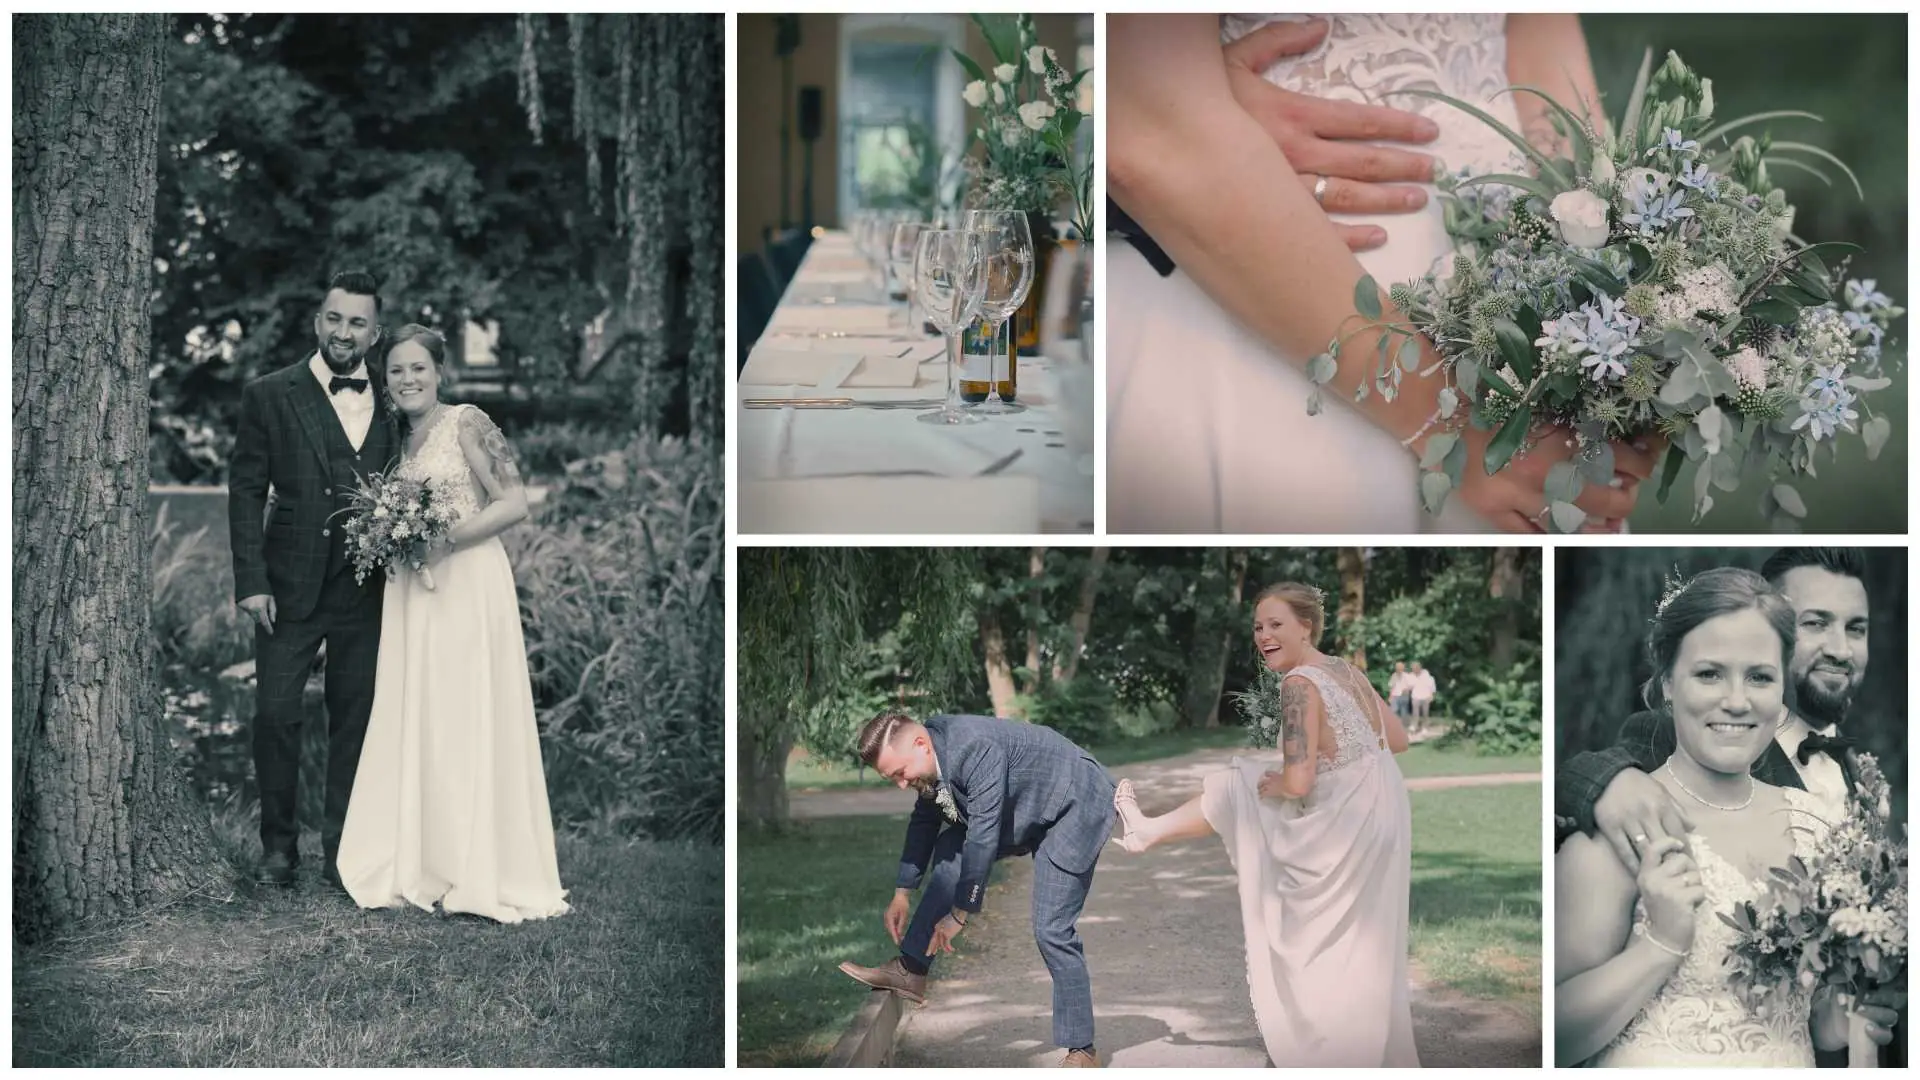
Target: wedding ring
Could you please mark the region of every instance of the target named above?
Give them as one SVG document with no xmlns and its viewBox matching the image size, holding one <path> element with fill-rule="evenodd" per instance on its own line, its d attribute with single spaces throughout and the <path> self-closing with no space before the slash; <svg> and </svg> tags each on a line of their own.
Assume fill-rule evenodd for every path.
<svg viewBox="0 0 1920 1080">
<path fill-rule="evenodd" d="M 1313 188 L 1313 195 L 1316 201 L 1324 207 L 1324 197 L 1328 187 L 1328 177 L 1320 174 Z"/>
<path fill-rule="evenodd" d="M 1644 834 L 1632 834 L 1631 839 L 1636 847 L 1643 845 L 1647 842 L 1648 837 Z"/>
</svg>

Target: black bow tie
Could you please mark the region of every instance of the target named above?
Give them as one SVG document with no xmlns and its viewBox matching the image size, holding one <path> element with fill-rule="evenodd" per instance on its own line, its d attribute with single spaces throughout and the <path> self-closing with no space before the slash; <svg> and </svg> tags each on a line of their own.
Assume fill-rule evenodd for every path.
<svg viewBox="0 0 1920 1080">
<path fill-rule="evenodd" d="M 1798 762 L 1802 765 L 1807 764 L 1812 754 L 1826 752 L 1838 762 L 1846 749 L 1857 745 L 1857 740 L 1839 735 L 1828 737 L 1816 731 L 1808 734 L 1801 743 L 1796 754 Z"/>
<path fill-rule="evenodd" d="M 335 375 L 328 386 L 330 394 L 336 395 L 344 389 L 359 393 L 367 392 L 370 380 L 362 378 L 353 378 Z"/>
</svg>

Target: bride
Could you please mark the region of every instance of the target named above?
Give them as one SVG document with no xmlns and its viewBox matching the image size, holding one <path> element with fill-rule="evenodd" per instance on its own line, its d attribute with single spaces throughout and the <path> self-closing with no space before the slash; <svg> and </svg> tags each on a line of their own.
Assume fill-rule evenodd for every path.
<svg viewBox="0 0 1920 1080">
<path fill-rule="evenodd" d="M 1653 775 L 1673 797 L 1692 807 L 1693 829 L 1687 840 L 1630 838 L 1644 849 L 1637 877 L 1606 841 L 1575 833 L 1556 855 L 1556 1058 L 1559 1066 L 1815 1066 L 1814 1052 L 1847 1046 L 1847 1016 L 1839 997 L 1794 986 L 1764 1015 L 1758 1015 L 1731 991 L 1723 965 L 1734 931 L 1718 917 L 1757 895 L 1772 869 L 1811 855 L 1827 831 L 1816 800 L 1805 791 L 1762 784 L 1750 772 L 1788 715 L 1784 686 L 1795 639 L 1794 608 L 1766 580 L 1748 570 L 1727 568 L 1702 572 L 1669 594 L 1656 613 L 1647 644 L 1654 674 L 1644 689 L 1650 705 L 1670 714 L 1677 749 Z"/>
<path fill-rule="evenodd" d="M 1203 794 L 1167 814 L 1152 818 L 1141 813 L 1130 781 L 1121 781 L 1114 800 L 1122 823 L 1118 843 L 1135 853 L 1167 841 L 1219 834 L 1237 873 L 1252 1000 L 1268 1058 L 1278 1067 L 1323 1066 L 1416 1067 L 1407 969 L 1411 831 L 1409 799 L 1394 755 L 1408 747 L 1402 724 L 1356 668 L 1315 648 L 1325 624 L 1320 590 L 1285 582 L 1263 591 L 1255 605 L 1254 642 L 1269 670 L 1285 673 L 1279 692 L 1281 769 L 1266 758 L 1235 758 L 1230 767 L 1206 778 Z"/>
<path fill-rule="evenodd" d="M 1361 183 L 1292 166 L 1255 115 L 1274 87 L 1338 101 L 1389 104 L 1430 119 L 1439 135 L 1431 147 L 1449 169 L 1517 173 L 1514 148 L 1480 120 L 1431 99 L 1388 95 L 1405 87 L 1437 90 L 1473 103 L 1543 146 L 1555 136 L 1536 97 L 1499 93 L 1511 83 L 1536 86 L 1577 110 L 1599 101 L 1584 41 L 1575 15 L 1332 15 L 1324 41 L 1303 55 L 1273 62 L 1297 26 L 1271 24 L 1291 16 L 1115 16 L 1108 20 L 1108 181 L 1111 197 L 1179 267 L 1163 278 L 1132 246 L 1109 244 L 1108 508 L 1113 532 L 1219 533 L 1543 531 L 1546 471 L 1571 455 L 1565 438 L 1546 437 L 1494 477 L 1482 465 L 1491 433 L 1468 429 L 1464 479 L 1437 520 L 1423 513 L 1417 493 L 1418 458 L 1437 422 L 1438 379 L 1409 378 L 1395 400 L 1352 398 L 1375 364 L 1376 332 L 1361 333 L 1342 347 L 1323 413 L 1308 417 L 1306 364 L 1354 313 L 1354 285 L 1366 273 L 1385 288 L 1421 276 L 1451 252 L 1440 205 L 1420 188 Z M 1614 487 L 1588 487 L 1578 501 L 1594 531 L 1618 531 L 1659 448 L 1617 445 Z M 1359 167 L 1370 179 L 1404 177 L 1409 153 L 1377 148 Z M 1383 134 L 1387 110 L 1349 105 L 1353 138 Z M 1378 226 L 1388 225 L 1386 243 L 1355 258 L 1329 213 L 1364 247 Z M 1440 358 L 1423 342 L 1422 370 Z"/>
<path fill-rule="evenodd" d="M 410 324 L 394 336 L 386 358 L 386 385 L 409 430 L 399 474 L 428 481 L 453 498 L 461 517 L 429 565 L 431 580 L 401 568 L 386 585 L 372 712 L 337 858 L 342 884 L 363 909 L 412 905 L 513 923 L 567 912 L 559 874 L 513 573 L 497 535 L 528 516 L 522 479 L 503 435 L 479 407 L 441 404 L 438 395 L 446 342 L 431 330 Z"/>
</svg>

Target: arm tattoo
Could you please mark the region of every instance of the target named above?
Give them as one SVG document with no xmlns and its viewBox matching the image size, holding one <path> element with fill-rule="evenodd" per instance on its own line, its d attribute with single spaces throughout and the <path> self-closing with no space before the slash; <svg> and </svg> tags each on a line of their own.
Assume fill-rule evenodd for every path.
<svg viewBox="0 0 1920 1080">
<path fill-rule="evenodd" d="M 1310 721 L 1307 684 L 1287 678 L 1281 685 L 1281 747 L 1285 764 L 1289 766 L 1305 762 L 1308 754 L 1307 725 Z"/>
<path fill-rule="evenodd" d="M 1553 157 L 1569 153 L 1571 149 L 1570 141 L 1556 129 L 1551 116 L 1543 110 L 1528 118 L 1522 125 L 1522 132 L 1527 142 L 1546 156 Z"/>
<path fill-rule="evenodd" d="M 523 481 L 511 448 L 498 426 L 481 409 L 468 409 L 463 418 L 489 462 L 494 480 L 504 488 L 522 487 Z"/>
</svg>

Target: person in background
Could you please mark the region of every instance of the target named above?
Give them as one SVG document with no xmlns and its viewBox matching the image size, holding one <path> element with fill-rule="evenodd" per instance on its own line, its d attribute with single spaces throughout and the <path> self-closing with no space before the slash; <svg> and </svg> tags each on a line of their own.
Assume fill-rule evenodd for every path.
<svg viewBox="0 0 1920 1080">
<path fill-rule="evenodd" d="M 1437 683 L 1431 671 L 1423 668 L 1422 663 L 1414 662 L 1409 675 L 1411 703 L 1414 729 L 1419 730 L 1425 729 L 1432 702 L 1437 693 Z"/>
<path fill-rule="evenodd" d="M 1404 661 L 1397 661 L 1388 682 L 1388 700 L 1393 712 L 1403 719 L 1411 715 L 1411 677 Z"/>
</svg>

